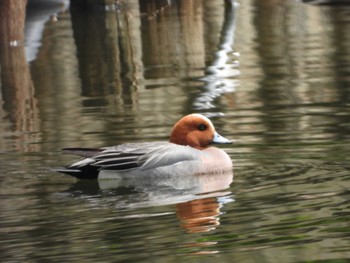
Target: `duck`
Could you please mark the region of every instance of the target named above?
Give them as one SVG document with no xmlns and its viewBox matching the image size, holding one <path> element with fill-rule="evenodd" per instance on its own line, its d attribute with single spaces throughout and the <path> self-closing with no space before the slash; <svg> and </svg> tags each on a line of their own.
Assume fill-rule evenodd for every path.
<svg viewBox="0 0 350 263">
<path fill-rule="evenodd" d="M 161 176 L 162 178 L 166 177 L 170 180 L 177 178 L 183 178 L 186 174 L 197 175 L 212 173 L 220 173 L 232 171 L 232 161 L 226 152 L 219 148 L 213 146 L 213 144 L 230 144 L 232 141 L 220 135 L 216 130 L 210 119 L 201 114 L 195 113 L 184 116 L 176 122 L 171 131 L 169 141 L 146 142 L 136 143 L 126 143 L 116 146 L 97 148 L 66 148 L 62 149 L 63 152 L 79 156 L 85 158 L 70 165 L 60 168 L 54 170 L 74 177 L 78 179 L 98 179 L 137 178 L 137 180 L 149 180 L 149 177 Z"/>
</svg>

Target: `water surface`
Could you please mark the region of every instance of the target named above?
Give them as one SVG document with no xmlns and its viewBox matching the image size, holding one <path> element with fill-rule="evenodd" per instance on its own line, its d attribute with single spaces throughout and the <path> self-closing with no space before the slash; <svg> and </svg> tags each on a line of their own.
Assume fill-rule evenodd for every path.
<svg viewBox="0 0 350 263">
<path fill-rule="evenodd" d="M 103 6 L 56 5 L 37 8 L 29 6 L 21 29 L 1 39 L 0 162 L 2 169 L 0 175 L 0 251 L 3 262 L 70 261 L 93 262 L 99 261 L 114 262 L 173 262 L 186 261 L 213 262 L 347 262 L 350 258 L 350 191 L 350 63 L 349 6 L 310 5 L 294 1 L 186 1 L 131 1 Z M 233 173 L 167 182 L 161 185 L 150 185 L 137 182 L 118 183 L 114 182 L 81 181 L 53 172 L 51 168 L 67 164 L 78 158 L 60 154 L 60 149 L 66 147 L 98 147 L 128 142 L 167 140 L 172 126 L 181 116 L 194 112 L 202 113 L 211 118 L 220 134 L 235 140 L 235 144 L 222 147 L 235 163 Z"/>
</svg>

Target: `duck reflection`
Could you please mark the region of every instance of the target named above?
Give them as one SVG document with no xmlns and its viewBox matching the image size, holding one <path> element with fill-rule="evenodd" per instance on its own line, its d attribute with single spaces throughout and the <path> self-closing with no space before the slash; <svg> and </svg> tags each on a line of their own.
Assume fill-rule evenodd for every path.
<svg viewBox="0 0 350 263">
<path fill-rule="evenodd" d="M 176 212 L 178 217 L 182 223 L 182 227 L 190 233 L 206 232 L 210 231 L 214 229 L 219 225 L 220 205 L 216 197 L 210 197 L 208 198 L 199 199 L 177 204 L 176 207 Z"/>
<path fill-rule="evenodd" d="M 110 180 L 88 181 L 80 180 L 68 190 L 69 196 L 85 198 L 88 200 L 93 200 L 93 204 L 101 207 L 112 206 L 118 210 L 144 208 L 158 206 L 175 205 L 175 212 L 178 218 L 181 222 L 181 226 L 189 233 L 207 232 L 215 229 L 219 224 L 221 209 L 224 203 L 233 202 L 232 194 L 228 189 L 233 179 L 233 170 L 224 173 L 193 175 L 187 175 L 182 177 L 172 178 L 165 176 L 161 178 L 157 176 L 156 180 L 140 180 L 135 178 L 119 180 Z"/>
</svg>

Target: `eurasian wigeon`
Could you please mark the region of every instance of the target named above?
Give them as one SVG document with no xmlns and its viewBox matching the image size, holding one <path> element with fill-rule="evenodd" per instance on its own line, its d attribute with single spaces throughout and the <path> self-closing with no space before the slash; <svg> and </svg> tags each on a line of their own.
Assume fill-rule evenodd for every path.
<svg viewBox="0 0 350 263">
<path fill-rule="evenodd" d="M 158 142 L 128 143 L 116 146 L 101 148 L 67 148 L 62 151 L 84 157 L 86 158 L 64 168 L 60 168 L 55 170 L 75 177 L 79 179 L 110 179 L 134 176 L 156 175 L 165 176 L 186 176 L 186 174 L 195 174 L 218 173 L 232 170 L 232 161 L 225 151 L 212 146 L 213 143 L 226 144 L 232 142 L 217 133 L 211 121 L 206 117 L 200 114 L 190 114 L 180 119 L 173 127 L 170 137 L 169 142 Z"/>
</svg>

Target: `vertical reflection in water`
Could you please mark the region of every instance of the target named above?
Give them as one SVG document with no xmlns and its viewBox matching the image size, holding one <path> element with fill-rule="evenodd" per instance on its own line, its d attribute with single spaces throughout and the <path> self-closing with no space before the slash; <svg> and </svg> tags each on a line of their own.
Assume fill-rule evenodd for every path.
<svg viewBox="0 0 350 263">
<path fill-rule="evenodd" d="M 181 35 L 183 41 L 181 46 L 177 46 L 180 48 L 180 57 L 183 57 L 183 60 L 180 60 L 179 67 L 180 76 L 185 77 L 201 76 L 202 72 L 197 69 L 201 69 L 205 66 L 204 57 L 204 31 L 202 18 L 203 16 L 203 3 L 200 1 L 178 1 L 178 12 L 180 21 Z M 190 72 L 187 71 L 191 68 Z"/>
<path fill-rule="evenodd" d="M 213 61 L 209 62 L 209 66 L 207 66 L 206 71 L 207 71 L 205 77 L 201 78 L 206 84 L 203 88 L 203 92 L 198 95 L 193 103 L 195 108 L 203 110 L 206 109 L 216 108 L 213 103 L 216 98 L 226 93 L 235 91 L 235 87 L 237 86 L 237 80 L 233 78 L 239 75 L 239 71 L 235 68 L 236 66 L 232 58 L 234 38 L 235 24 L 235 12 L 236 8 L 235 1 L 225 1 L 224 20 L 222 23 L 222 27 L 220 37 L 220 43 L 217 45 Z M 209 7 L 211 2 L 205 2 L 207 6 L 206 6 L 205 10 L 213 10 Z M 221 113 L 211 113 L 211 115 L 216 115 Z"/>
<path fill-rule="evenodd" d="M 142 12 L 148 15 L 143 17 L 142 34 L 142 46 L 144 55 L 146 88 L 152 88 L 157 87 L 162 88 L 152 92 L 163 105 L 153 105 L 160 107 L 159 111 L 164 110 L 164 105 L 169 106 L 169 101 L 173 101 L 170 106 L 178 112 L 187 113 L 193 109 L 189 109 L 192 99 L 189 90 L 189 85 L 181 81 L 186 78 L 202 76 L 202 71 L 205 65 L 204 57 L 203 24 L 203 1 L 193 0 L 188 1 L 177 1 L 171 2 L 171 5 L 157 4 L 158 1 L 142 1 L 141 8 Z M 178 86 L 184 86 L 183 89 Z M 172 87 L 178 87 L 176 88 L 168 89 Z"/>
<path fill-rule="evenodd" d="M 147 87 L 155 87 L 177 85 L 181 80 L 184 90 L 176 89 L 176 97 L 188 97 L 183 103 L 183 115 L 189 111 L 215 108 L 213 101 L 222 94 L 233 91 L 237 81 L 233 79 L 238 75 L 237 62 L 233 57 L 232 51 L 235 15 L 235 1 L 229 1 L 220 5 L 212 1 L 191 1 L 176 1 L 173 6 L 158 7 L 154 2 L 153 6 L 148 2 L 140 5 L 142 12 L 156 15 L 146 17 L 143 27 L 143 51 L 146 68 L 145 75 Z M 193 93 L 188 92 L 188 88 L 199 88 Z M 192 81 L 182 82 L 183 78 Z M 203 77 L 208 73 L 209 77 Z"/>
<path fill-rule="evenodd" d="M 290 45 L 292 36 L 289 31 L 290 16 L 289 15 L 292 11 L 289 3 L 282 5 L 277 8 L 269 8 L 269 6 L 276 6 L 276 0 L 263 1 L 255 1 L 256 8 L 254 22 L 257 32 L 258 45 L 257 49 L 264 74 L 260 81 L 259 94 L 259 98 L 261 98 L 263 109 L 262 122 L 264 126 L 264 130 L 275 132 L 283 130 L 288 132 L 292 129 L 298 129 L 301 120 L 297 117 L 291 119 L 287 118 L 273 119 L 275 108 L 271 107 L 278 105 L 299 103 L 300 99 L 297 94 L 292 81 L 286 77 L 295 76 L 293 69 L 296 63 L 291 59 L 299 52 Z M 270 142 L 270 137 L 265 135 L 264 139 L 267 145 L 273 145 L 276 141 L 278 136 L 273 136 Z"/>
<path fill-rule="evenodd" d="M 0 41 L 1 89 L 1 97 L 3 101 L 3 107 L 0 111 L 6 111 L 0 114 L 10 121 L 11 125 L 11 131 L 18 134 L 17 140 L 14 140 L 16 150 L 27 151 L 31 150 L 34 146 L 29 144 L 34 142 L 38 139 L 34 133 L 38 131 L 38 114 L 36 102 L 34 95 L 34 89 L 28 65 L 26 61 L 24 46 L 24 33 L 25 11 L 27 1 L 11 1 L 7 0 L 0 3 L 0 36 Z M 6 126 L 2 124 L 0 127 L 2 135 L 6 134 L 7 130 Z"/>
<path fill-rule="evenodd" d="M 101 2 L 72 1 L 70 17 L 68 13 L 59 14 L 56 20 L 49 21 L 43 33 L 42 44 L 36 58 L 32 63 L 31 69 L 38 98 L 41 118 L 45 120 L 42 124 L 46 134 L 45 141 L 57 142 L 57 137 L 69 141 L 79 140 L 84 132 L 93 129 L 89 137 L 99 129 L 106 131 L 113 130 L 113 123 L 103 120 L 99 112 L 95 112 L 89 117 L 85 113 L 88 107 L 107 106 L 101 110 L 109 110 L 122 116 L 121 123 L 132 122 L 133 126 L 141 125 L 147 111 L 159 112 L 159 120 L 165 122 L 164 109 L 171 102 L 171 112 L 193 112 L 193 103 L 200 91 L 191 92 L 186 88 L 147 90 L 143 87 L 160 86 L 179 85 L 198 86 L 198 79 L 204 75 L 206 56 L 219 47 L 227 55 L 233 40 L 233 27 L 232 5 L 221 5 L 206 3 L 196 0 L 163 3 L 157 13 L 158 19 L 150 19 L 152 1 L 140 6 L 137 0 L 105 7 Z M 210 101 L 210 106 L 216 97 L 229 90 L 215 83 L 213 90 L 205 88 L 204 104 Z M 143 80 L 143 59 L 148 64 L 147 77 L 155 73 L 154 78 Z M 147 18 L 142 19 L 149 24 L 141 23 L 140 11 L 145 10 Z M 222 28 L 220 45 L 217 30 L 207 30 L 214 27 Z M 219 60 L 223 57 L 220 50 L 217 57 L 208 60 Z M 183 78 L 194 78 L 194 82 L 182 82 Z M 214 13 L 210 19 L 204 19 L 209 13 Z M 94 136 L 89 141 L 101 141 Z M 224 6 L 227 11 L 224 19 L 220 14 L 225 12 Z M 226 67 L 224 62 L 216 67 Z M 182 41 L 173 41 L 174 37 Z M 207 80 L 210 86 L 213 80 Z M 92 129 L 91 120 L 95 123 Z M 156 7 L 158 1 L 153 1 Z M 208 38 L 213 42 L 207 43 Z M 80 122 L 76 123 L 78 117 Z"/>
<path fill-rule="evenodd" d="M 350 78 L 349 74 L 350 62 L 350 22 L 350 6 L 343 7 L 330 8 L 327 22 L 333 26 L 333 30 L 329 30 L 330 37 L 329 38 L 333 40 L 331 45 L 335 47 L 329 55 L 332 61 L 332 75 L 336 76 L 335 79 L 335 84 L 337 95 L 337 100 L 341 103 L 337 106 L 343 106 L 343 109 L 347 108 L 348 112 L 339 113 L 334 116 L 337 120 L 337 124 L 332 127 L 337 133 L 337 138 L 341 140 L 349 137 L 350 133 Z"/>
<path fill-rule="evenodd" d="M 42 144 L 44 148 L 47 142 L 52 143 L 51 150 L 56 147 L 61 148 L 60 140 L 73 141 L 78 141 L 84 128 L 86 116 L 80 116 L 81 108 L 81 98 L 79 89 L 81 81 L 77 73 L 78 67 L 78 62 L 75 55 L 77 51 L 72 36 L 72 24 L 68 13 L 59 14 L 58 21 L 49 21 L 44 30 L 42 36 L 42 44 L 37 54 L 37 58 L 31 63 L 31 72 L 35 88 L 36 96 L 38 99 L 38 105 L 42 122 L 40 127 L 43 132 L 43 137 L 42 141 L 46 143 Z"/>
<path fill-rule="evenodd" d="M 110 98 L 106 95 L 116 95 L 110 104 L 115 105 L 118 112 L 136 108 L 138 89 L 142 83 L 143 73 L 140 33 L 140 10 L 138 1 L 134 0 L 119 6 L 114 6 L 110 8 L 103 5 L 92 6 L 88 5 L 83 8 L 78 4 L 71 4 L 71 14 L 73 26 L 74 37 L 77 48 L 77 55 L 79 63 L 79 72 L 82 82 L 82 95 L 88 97 L 99 97 Z M 85 101 L 85 103 L 90 103 L 93 101 Z"/>
<path fill-rule="evenodd" d="M 87 4 L 82 5 L 81 1 L 72 1 L 70 6 L 73 35 L 77 51 L 77 56 L 79 64 L 79 73 L 81 81 L 82 95 L 87 97 L 94 96 L 102 96 L 109 93 L 110 85 L 108 85 L 111 80 L 110 79 L 107 60 L 109 56 L 105 40 L 106 40 L 105 11 L 102 4 L 94 9 Z"/>
<path fill-rule="evenodd" d="M 306 12 L 301 6 L 294 3 L 283 3 L 277 8 L 268 8 L 269 5 L 275 5 L 275 1 L 256 1 L 257 7 L 254 20 L 257 31 L 258 45 L 257 49 L 264 72 L 260 85 L 259 94 L 263 104 L 263 112 L 262 121 L 266 130 L 272 133 L 277 132 L 281 135 L 263 136 L 269 146 L 287 140 L 293 141 L 296 145 L 312 138 L 315 142 L 337 137 L 331 130 L 323 131 L 323 126 L 327 123 L 331 123 L 335 127 L 340 127 L 349 120 L 343 117 L 331 117 L 326 114 L 321 115 L 315 113 L 325 112 L 334 113 L 338 116 L 345 116 L 345 112 L 339 113 L 336 102 L 346 101 L 348 90 L 340 83 L 347 80 L 340 76 L 336 78 L 330 78 L 335 74 L 341 74 L 341 70 L 336 73 L 332 72 L 333 68 L 342 69 L 337 63 L 346 56 L 338 54 L 334 56 L 334 49 L 346 53 L 345 49 L 333 47 L 346 43 L 346 37 L 336 43 L 326 43 L 323 39 L 324 34 L 328 34 L 329 28 L 333 25 L 340 30 L 344 30 L 343 24 L 337 23 L 328 19 L 329 16 L 322 16 L 331 10 L 311 9 Z M 314 24 L 321 16 L 325 20 L 326 28 L 320 27 L 321 22 Z M 338 34 L 334 39 L 341 38 L 345 34 Z M 343 59 L 345 65 L 350 62 Z M 275 23 L 282 26 L 273 26 Z M 323 45 L 328 45 L 326 49 Z"/>
<path fill-rule="evenodd" d="M 137 91 L 135 87 L 142 77 L 142 67 L 139 25 L 139 9 L 137 1 L 133 1 L 123 5 L 123 12 L 106 10 L 104 5 L 83 5 L 77 8 L 75 4 L 71 5 L 71 16 L 67 13 L 59 14 L 57 22 L 50 21 L 43 34 L 43 42 L 36 60 L 32 62 L 32 73 L 35 83 L 42 119 L 47 120 L 43 123 L 45 134 L 45 141 L 60 144 L 59 140 L 70 141 L 81 141 L 82 136 L 93 143 L 102 140 L 96 135 L 96 131 L 101 130 L 107 131 L 114 130 L 108 127 L 111 123 L 102 118 L 99 111 L 94 111 L 92 115 L 85 114 L 88 108 L 108 105 L 107 110 L 111 109 L 113 115 L 117 112 L 123 116 L 130 114 L 129 110 L 133 108 L 137 109 Z M 87 136 L 86 132 L 92 130 L 92 133 Z"/>
<path fill-rule="evenodd" d="M 165 85 L 171 85 L 174 83 L 162 83 L 171 78 L 176 82 L 180 78 L 184 78 L 197 75 L 201 77 L 201 70 L 204 66 L 204 56 L 203 25 L 202 21 L 203 13 L 203 9 L 202 2 L 197 0 L 192 0 L 188 1 L 177 1 L 172 5 L 159 10 L 156 4 L 142 3 L 141 8 L 142 12 L 149 14 L 155 13 L 156 17 L 148 16 L 144 18 L 143 33 L 143 50 L 145 63 L 149 68 L 144 74 L 150 85 L 158 86 Z M 150 82 L 154 79 L 154 83 Z"/>
<path fill-rule="evenodd" d="M 62 12 L 68 9 L 69 4 L 69 0 L 59 0 L 43 1 L 33 0 L 28 2 L 26 9 L 25 35 L 25 46 L 27 62 L 29 63 L 37 58 L 37 52 L 41 45 L 43 31 L 44 31 L 46 23 L 51 20 L 57 20 L 57 13 Z"/>
<path fill-rule="evenodd" d="M 136 105 L 138 99 L 137 90 L 142 87 L 143 77 L 142 49 L 141 45 L 140 18 L 140 9 L 138 0 L 132 0 L 134 1 L 129 1 L 122 6 L 121 12 L 107 12 L 106 17 L 106 26 L 109 40 L 105 42 L 109 44 L 109 50 L 112 51 L 113 59 L 112 63 L 119 69 L 113 74 L 120 74 L 116 77 L 120 78 L 120 84 L 114 85 L 114 90 L 116 90 L 118 96 L 121 100 L 120 105 L 132 105 L 132 108 L 137 108 Z"/>
<path fill-rule="evenodd" d="M 318 57 L 323 50 L 316 47 L 319 45 L 319 39 L 314 39 L 310 38 L 308 43 L 303 40 L 309 37 L 308 28 L 291 18 L 299 17 L 303 22 L 307 17 L 305 11 L 299 5 L 299 8 L 292 3 L 284 3 L 276 8 L 267 8 L 271 5 L 276 5 L 276 0 L 262 2 L 256 1 L 257 8 L 255 13 L 254 22 L 256 26 L 258 42 L 257 50 L 264 73 L 260 83 L 259 96 L 262 100 L 263 108 L 262 122 L 266 129 L 273 136 L 265 135 L 266 145 L 273 145 L 286 139 L 286 136 L 296 144 L 302 139 L 303 134 L 296 131 L 306 130 L 310 124 L 310 117 L 302 113 L 304 109 L 295 106 L 312 102 L 314 98 L 312 92 L 312 83 L 305 83 L 305 74 L 307 74 L 307 63 L 317 63 Z M 311 42 L 315 45 L 316 54 L 308 54 L 306 51 L 307 47 Z M 276 113 L 283 114 L 282 118 Z M 328 94 L 333 91 L 327 90 Z M 279 158 L 282 156 L 275 156 Z"/>
</svg>

